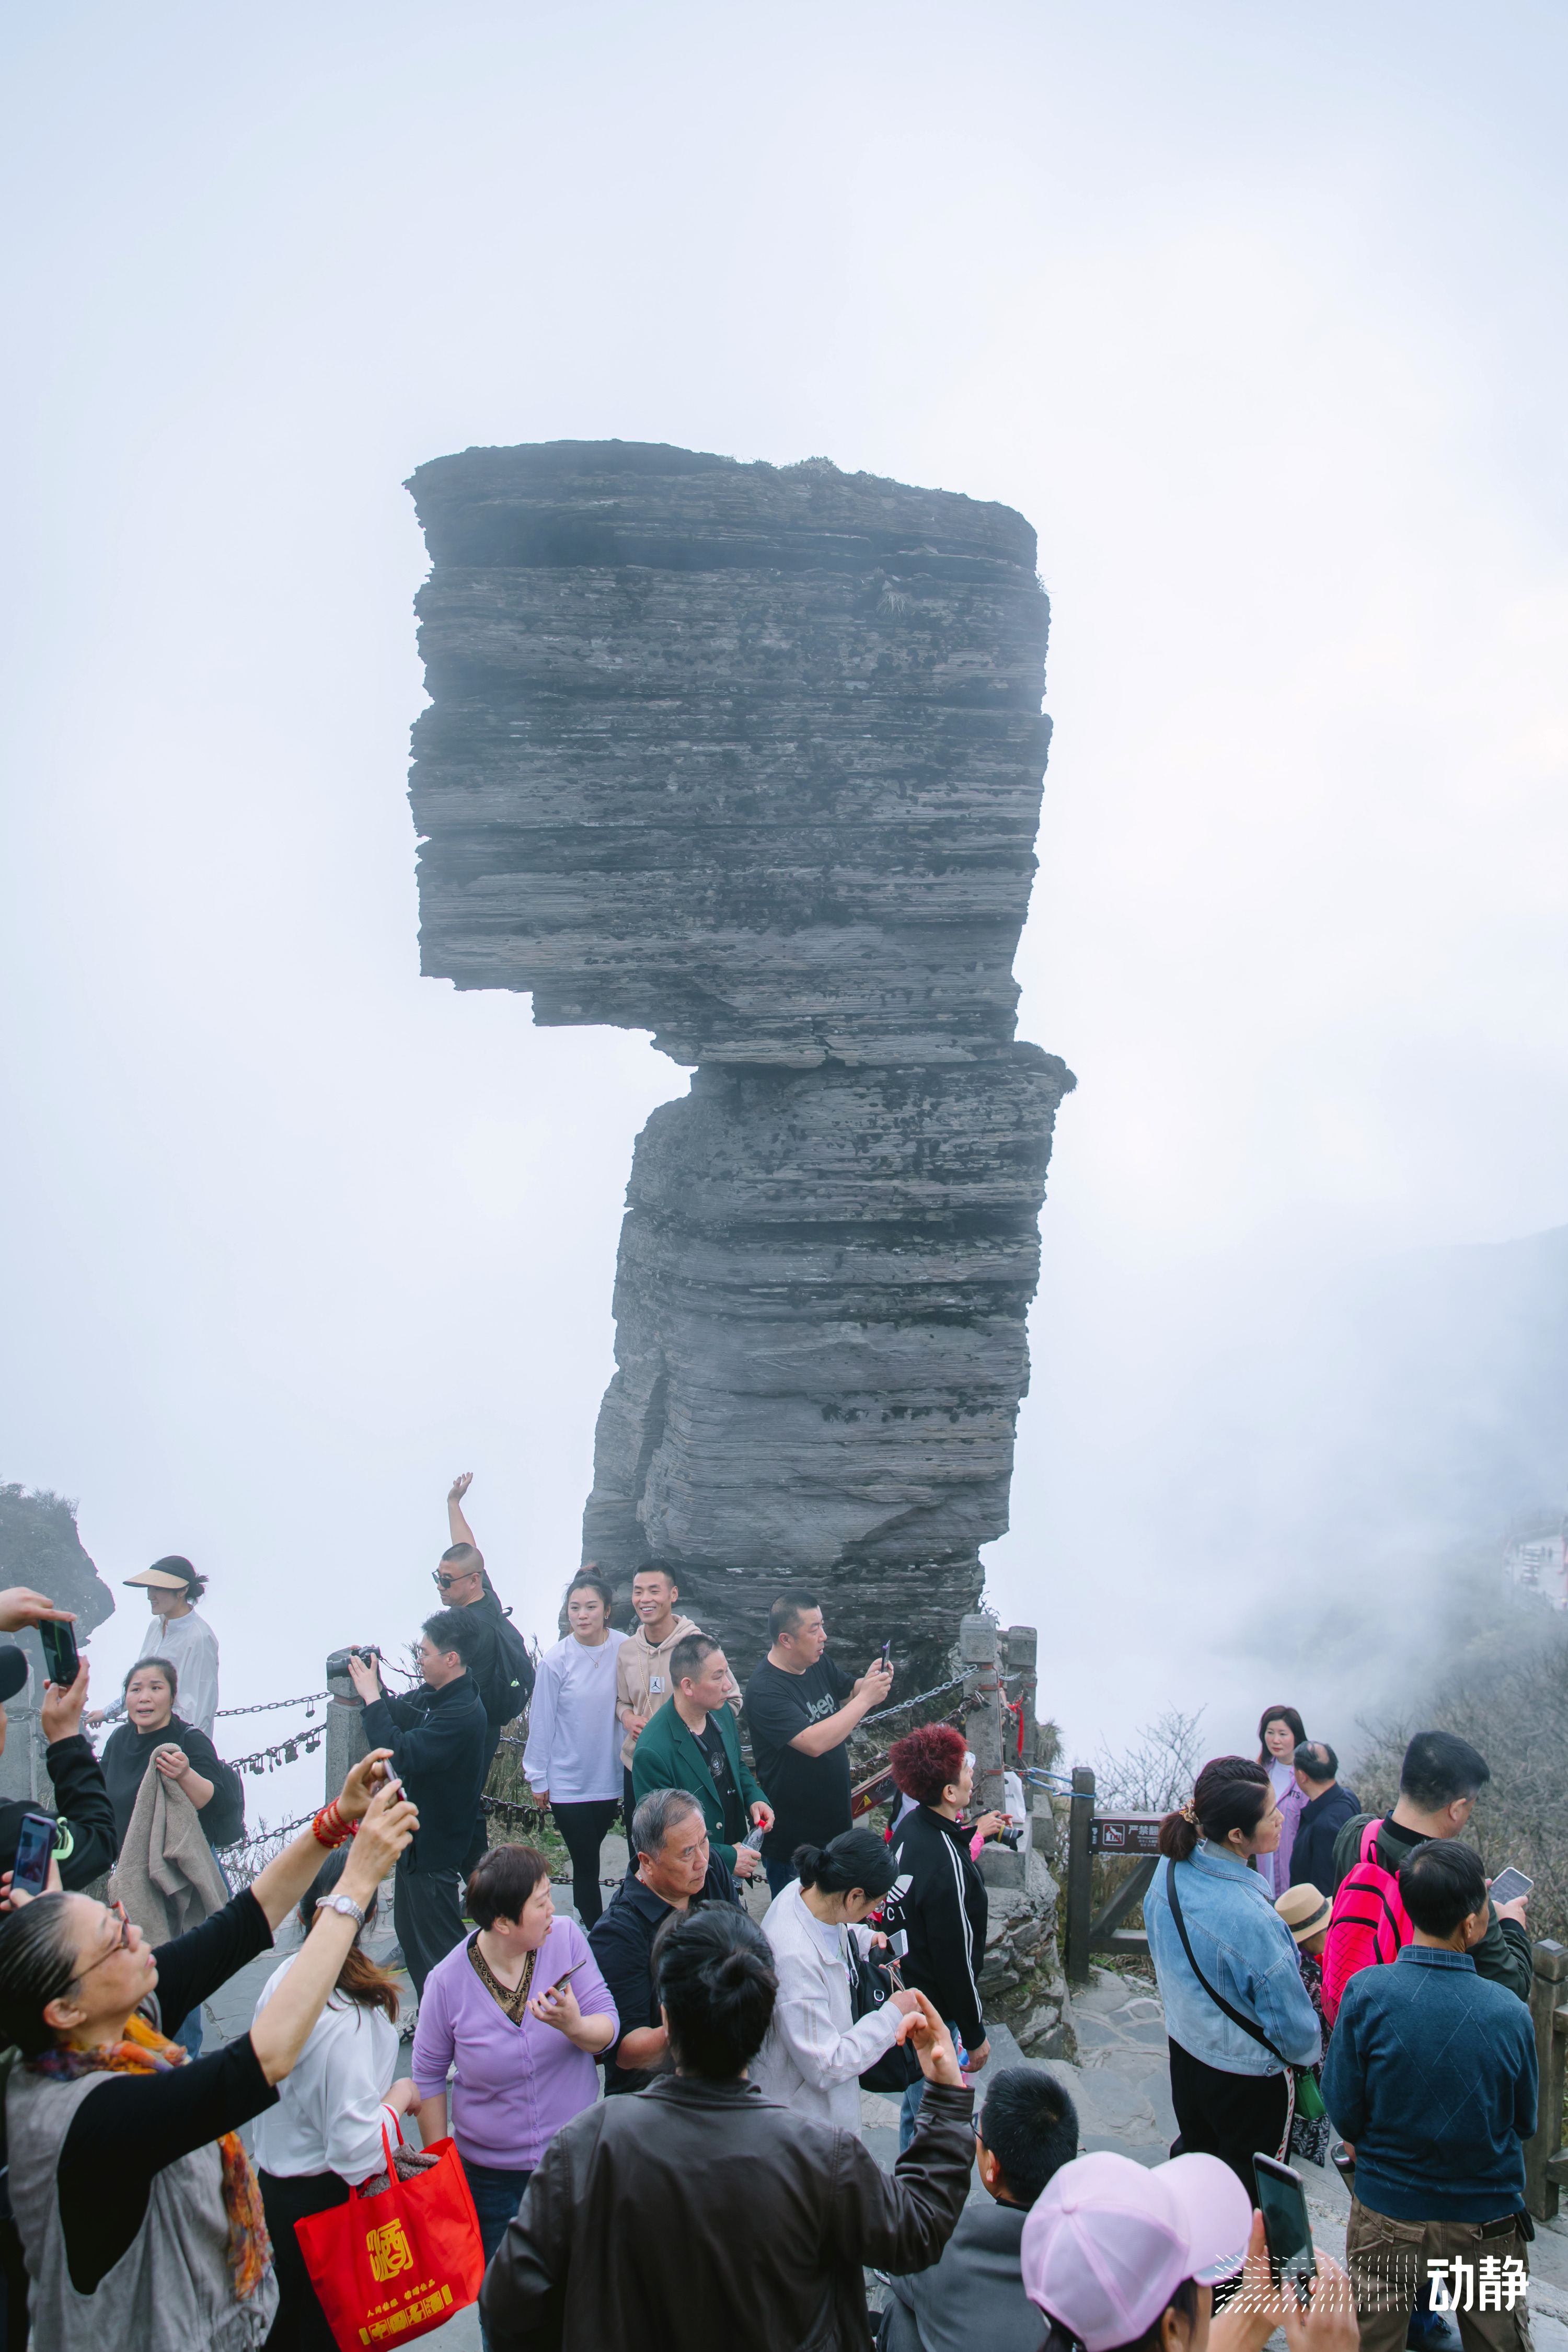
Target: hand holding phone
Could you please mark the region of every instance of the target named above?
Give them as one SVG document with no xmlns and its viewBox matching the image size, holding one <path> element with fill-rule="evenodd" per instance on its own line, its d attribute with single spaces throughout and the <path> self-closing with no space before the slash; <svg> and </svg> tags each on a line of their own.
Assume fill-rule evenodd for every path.
<svg viewBox="0 0 1568 2352">
<path fill-rule="evenodd" d="M 12 1886 L 32 1898 L 47 1891 L 55 1846 L 57 1824 L 51 1816 L 31 1809 L 24 1814 L 12 1874 Z"/>
<path fill-rule="evenodd" d="M 80 1664 L 72 1625 L 66 1622 L 42 1622 L 37 1629 L 44 1654 L 48 1680 L 63 1689 L 69 1689 L 77 1679 Z"/>
<path fill-rule="evenodd" d="M 1489 1891 L 1493 1905 L 1500 1907 L 1526 1898 L 1532 1889 L 1534 1880 L 1513 1866 L 1508 1866 L 1490 1884 Z"/>
</svg>

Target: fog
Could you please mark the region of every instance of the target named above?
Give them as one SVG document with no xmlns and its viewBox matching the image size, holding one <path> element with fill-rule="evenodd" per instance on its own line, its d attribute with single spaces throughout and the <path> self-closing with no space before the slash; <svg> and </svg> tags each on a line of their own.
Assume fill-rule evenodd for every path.
<svg viewBox="0 0 1568 2352">
<path fill-rule="evenodd" d="M 1568 871 L 1562 12 L 1546 6 L 1162 5 L 813 7 L 277 5 L 248 13 L 154 4 L 0 16 L 7 273 L 5 654 L 4 1476 L 79 1497 L 81 1536 L 110 1586 L 172 1549 L 209 1572 L 228 1706 L 319 1688 L 322 1654 L 347 1636 L 399 1643 L 426 1612 L 451 1474 L 475 1469 L 469 1512 L 504 1596 L 547 1638 L 578 1537 L 610 1347 L 612 1255 L 634 1133 L 685 1078 L 637 1035 L 533 1030 L 528 1002 L 419 980 L 406 732 L 423 699 L 410 604 L 425 565 L 402 479 L 420 460 L 474 444 L 619 435 L 786 462 L 807 456 L 1014 504 L 1035 523 L 1054 614 L 1046 700 L 1056 722 L 1019 1027 L 1077 1070 L 1054 1156 L 1010 1533 L 988 1557 L 996 1605 L 1046 1630 L 1040 1699 L 1081 1754 L 1166 1704 L 1203 1705 L 1215 1748 L 1247 1738 L 1262 1703 L 1294 1699 L 1333 1738 L 1387 1693 L 1389 1631 L 1421 1627 L 1449 1543 L 1493 1535 L 1515 1492 L 1561 1490 L 1564 1446 L 1550 1411 L 1503 1465 L 1433 1490 L 1458 1428 L 1492 1430 L 1539 1387 L 1529 1279 L 1484 1313 L 1497 1378 L 1457 1395 L 1478 1304 L 1450 1259 L 1566 1223 Z M 100 1683 L 123 1670 L 146 1622 L 133 1592 L 91 1648 Z M 251 1786 L 252 1814 L 297 1812 L 319 1783 L 318 1760 Z"/>
</svg>

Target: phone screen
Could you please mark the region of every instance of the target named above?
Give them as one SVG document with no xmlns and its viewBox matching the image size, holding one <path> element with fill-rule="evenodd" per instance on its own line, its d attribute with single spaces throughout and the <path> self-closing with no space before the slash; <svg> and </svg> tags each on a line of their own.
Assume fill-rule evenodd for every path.
<svg viewBox="0 0 1568 2352">
<path fill-rule="evenodd" d="M 50 1864 L 55 1845 L 56 1823 L 50 1816 L 30 1811 L 23 1817 L 13 1870 L 13 1885 L 31 1895 L 41 1895 L 47 1888 Z"/>
<path fill-rule="evenodd" d="M 1254 2158 L 1254 2170 L 1269 2254 L 1271 2278 L 1276 2285 L 1288 2281 L 1301 2284 L 1317 2275 L 1310 2222 L 1302 2182 L 1291 2168 L 1259 2153 Z"/>
<path fill-rule="evenodd" d="M 1494 1904 L 1511 1902 L 1529 1894 L 1533 1885 L 1533 1880 L 1511 1865 L 1494 1879 L 1490 1889 L 1491 1900 Z"/>
<path fill-rule="evenodd" d="M 79 1660 L 72 1627 L 69 1623 L 44 1621 L 37 1627 L 44 1653 L 48 1679 L 57 1685 L 68 1688 L 74 1682 L 79 1670 Z"/>
</svg>

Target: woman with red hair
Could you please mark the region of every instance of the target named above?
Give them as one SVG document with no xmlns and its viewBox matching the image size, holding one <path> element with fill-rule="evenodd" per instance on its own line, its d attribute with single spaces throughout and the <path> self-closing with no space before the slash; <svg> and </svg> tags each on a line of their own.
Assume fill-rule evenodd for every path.
<svg viewBox="0 0 1568 2352">
<path fill-rule="evenodd" d="M 937 1723 L 918 1727 L 892 1745 L 888 1761 L 894 1783 L 915 1804 L 894 1827 L 891 1848 L 900 1874 L 884 1908 L 883 1924 L 890 1935 L 902 1931 L 908 1940 L 902 1970 L 905 1984 L 926 1994 L 967 2050 L 969 2072 L 983 2068 L 989 2053 L 977 1983 L 984 1956 L 988 1913 L 986 1887 L 970 1853 L 971 1831 L 959 1824 L 972 1793 L 974 1759 L 956 1728 Z M 905 2092 L 900 2131 L 901 2154 L 912 2139 L 925 2078 L 922 2075 Z"/>
</svg>

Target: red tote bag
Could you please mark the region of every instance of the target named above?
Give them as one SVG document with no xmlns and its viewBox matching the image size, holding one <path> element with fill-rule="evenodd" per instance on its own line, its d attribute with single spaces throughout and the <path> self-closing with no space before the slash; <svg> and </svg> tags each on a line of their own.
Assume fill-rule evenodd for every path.
<svg viewBox="0 0 1568 2352">
<path fill-rule="evenodd" d="M 390 2186 L 371 2198 L 351 2189 L 347 2202 L 296 2222 L 295 2231 L 306 2266 L 340 2352 L 365 2352 L 365 2347 L 402 2345 L 442 2325 L 477 2298 L 485 2267 L 478 2221 L 462 2162 L 451 2137 L 435 2140 L 427 2151 L 441 2159 L 434 2168 L 406 2181 L 397 2179 L 383 2126 Z"/>
</svg>

